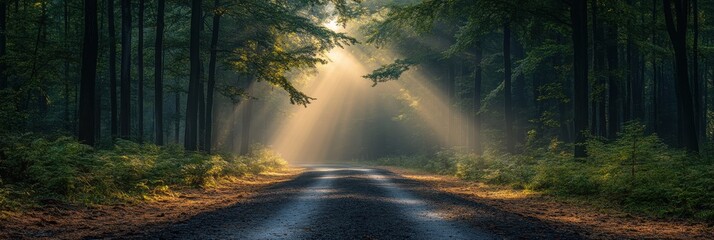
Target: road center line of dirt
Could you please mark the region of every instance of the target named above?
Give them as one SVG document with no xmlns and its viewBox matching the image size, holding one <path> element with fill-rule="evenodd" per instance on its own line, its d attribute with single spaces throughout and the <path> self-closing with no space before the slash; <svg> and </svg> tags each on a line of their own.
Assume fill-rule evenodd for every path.
<svg viewBox="0 0 714 240">
<path fill-rule="evenodd" d="M 494 237 L 484 232 L 476 232 L 467 225 L 449 221 L 443 218 L 435 211 L 429 207 L 428 203 L 418 198 L 409 192 L 392 183 L 389 177 L 379 173 L 372 169 L 357 169 L 360 171 L 365 171 L 367 176 L 378 184 L 375 184 L 386 190 L 388 197 L 393 199 L 392 201 L 410 221 L 417 225 L 417 229 L 421 231 L 420 237 L 427 239 L 494 239 Z"/>
<path fill-rule="evenodd" d="M 278 211 L 275 215 L 253 230 L 246 239 L 292 239 L 299 238 L 303 232 L 299 231 L 309 226 L 321 206 L 321 199 L 332 190 L 332 182 L 335 177 L 331 172 L 335 170 L 330 168 L 318 168 L 313 171 L 323 172 L 313 184 L 303 190 L 296 199 Z M 235 237 L 245 238 L 245 236 L 237 236 Z"/>
</svg>

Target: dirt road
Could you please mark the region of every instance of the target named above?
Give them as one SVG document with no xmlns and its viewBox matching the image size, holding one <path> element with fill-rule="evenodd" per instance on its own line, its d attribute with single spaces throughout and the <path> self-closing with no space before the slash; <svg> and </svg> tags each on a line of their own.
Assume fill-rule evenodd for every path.
<svg viewBox="0 0 714 240">
<path fill-rule="evenodd" d="M 441 192 L 429 190 L 420 183 L 402 178 L 386 170 L 334 165 L 309 166 L 306 172 L 293 180 L 270 187 L 250 200 L 228 208 L 202 214 L 183 222 L 160 229 L 127 236 L 113 236 L 109 238 L 166 239 L 580 239 L 579 235 L 571 232 L 561 232 L 542 222 L 498 210 L 494 208 Z M 459 215 L 459 208 L 478 209 L 478 215 L 465 217 Z"/>
</svg>

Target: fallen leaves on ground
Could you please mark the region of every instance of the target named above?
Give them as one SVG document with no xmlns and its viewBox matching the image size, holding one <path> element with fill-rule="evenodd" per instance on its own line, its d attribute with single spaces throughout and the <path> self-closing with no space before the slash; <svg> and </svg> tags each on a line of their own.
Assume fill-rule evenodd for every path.
<svg viewBox="0 0 714 240">
<path fill-rule="evenodd" d="M 164 196 L 155 198 L 150 201 L 132 204 L 124 204 L 89 206 L 78 206 L 58 203 L 45 206 L 39 209 L 35 209 L 22 212 L 3 212 L 0 221 L 0 239 L 75 239 L 128 234 L 182 221 L 202 213 L 221 209 L 247 200 L 262 188 L 292 179 L 304 170 L 292 168 L 279 172 L 262 174 L 235 179 L 219 187 L 208 189 L 191 189 L 179 191 L 175 196 Z"/>
<path fill-rule="evenodd" d="M 612 209 L 603 209 L 583 203 L 564 201 L 538 193 L 521 190 L 514 190 L 503 187 L 476 182 L 461 180 L 455 177 L 431 174 L 397 168 L 386 168 L 389 170 L 409 179 L 421 182 L 437 190 L 453 194 L 515 214 L 544 221 L 557 228 L 561 228 L 580 233 L 584 237 L 598 239 L 714 239 L 714 226 L 706 223 L 679 219 L 656 219 L 630 214 Z M 448 213 L 457 215 L 462 213 Z"/>
</svg>

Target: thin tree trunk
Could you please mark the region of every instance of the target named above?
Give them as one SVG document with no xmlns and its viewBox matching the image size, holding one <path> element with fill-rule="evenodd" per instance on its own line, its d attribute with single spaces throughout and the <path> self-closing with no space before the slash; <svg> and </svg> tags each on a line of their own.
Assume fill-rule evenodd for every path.
<svg viewBox="0 0 714 240">
<path fill-rule="evenodd" d="M 144 14 L 145 0 L 139 0 L 139 4 L 138 8 L 139 12 L 138 21 L 138 26 L 137 61 L 137 67 L 138 83 L 137 90 L 138 114 L 137 118 L 138 120 L 137 124 L 138 126 L 137 130 L 138 140 L 140 143 L 143 142 L 144 134 L 144 67 Z"/>
<path fill-rule="evenodd" d="M 240 154 L 243 155 L 247 155 L 250 150 L 250 139 L 251 119 L 253 104 L 254 99 L 244 99 L 246 105 L 243 113 L 242 126 L 241 137 L 242 137 L 241 141 Z M 247 85 L 250 86 L 250 83 Z"/>
<path fill-rule="evenodd" d="M 514 152 L 514 143 L 512 133 L 513 114 L 512 103 L 511 76 L 512 78 L 511 59 L 511 35 L 510 24 L 507 20 L 504 24 L 503 33 L 503 48 L 504 70 L 504 95 L 505 99 L 504 110 L 505 119 L 504 138 L 505 143 L 507 152 L 512 153 Z"/>
<path fill-rule="evenodd" d="M 608 37 L 609 41 L 607 46 L 608 76 L 608 132 L 607 137 L 612 140 L 616 138 L 619 130 L 620 122 L 619 112 L 620 106 L 620 101 L 619 68 L 618 37 L 618 28 L 615 24 L 608 27 Z"/>
<path fill-rule="evenodd" d="M 577 0 L 572 2 L 570 13 L 572 24 L 572 33 L 574 56 L 574 63 L 573 67 L 574 73 L 574 97 L 573 101 L 574 113 L 574 124 L 575 138 L 574 157 L 584 157 L 587 155 L 584 144 L 585 142 L 585 136 L 583 132 L 587 130 L 588 124 L 588 56 L 587 6 L 585 0 Z"/>
<path fill-rule="evenodd" d="M 117 87 L 116 64 L 116 36 L 114 11 L 114 0 L 107 0 L 108 35 L 109 53 L 109 67 L 110 101 L 110 108 L 111 112 L 110 116 L 111 134 L 112 139 L 116 138 L 118 133 L 118 110 Z"/>
<path fill-rule="evenodd" d="M 120 106 L 121 110 L 120 119 L 120 137 L 124 139 L 129 139 L 131 130 L 131 30 L 132 26 L 131 19 L 131 0 L 121 0 L 122 26 L 121 35 L 122 41 L 121 74 L 120 90 L 121 88 L 121 99 Z"/>
<path fill-rule="evenodd" d="M 70 114 L 70 85 L 71 80 L 69 76 L 69 57 L 67 56 L 64 60 L 64 67 L 63 71 L 64 79 L 64 123 L 66 131 L 71 131 Z M 64 37 L 63 44 L 65 51 L 69 49 L 69 13 L 68 1 L 63 1 L 64 15 Z"/>
<path fill-rule="evenodd" d="M 592 24 L 594 39 L 593 37 L 594 51 L 594 71 L 597 81 L 597 86 L 595 99 L 593 107 L 598 110 L 593 113 L 595 118 L 593 132 L 595 134 L 602 137 L 606 136 L 606 113 L 605 115 L 606 102 L 604 88 L 607 81 L 604 73 L 605 71 L 605 54 L 606 50 L 604 44 L 604 30 L 601 23 L 598 19 L 599 15 L 599 11 L 598 0 L 592 0 Z"/>
<path fill-rule="evenodd" d="M 198 150 L 197 140 L 198 130 L 198 118 L 200 74 L 200 31 L 200 27 L 202 23 L 201 14 L 202 16 L 201 4 L 201 0 L 192 0 L 191 15 L 189 61 L 190 59 L 190 70 L 189 89 L 187 98 L 185 130 L 184 135 L 185 135 L 184 144 L 185 149 L 189 151 L 194 151 Z"/>
<path fill-rule="evenodd" d="M 85 26 L 84 33 L 81 74 L 79 116 L 79 132 L 78 137 L 81 142 L 90 145 L 95 145 L 95 139 L 95 95 L 96 73 L 98 53 L 98 37 L 97 14 L 97 1 L 87 0 L 84 6 L 84 24 Z"/>
<path fill-rule="evenodd" d="M 207 95 L 206 124 L 206 151 L 210 153 L 212 149 L 212 135 L 213 119 L 214 97 L 214 92 L 216 81 L 215 77 L 216 73 L 217 46 L 220 29 L 220 19 L 222 14 L 220 8 L 220 0 L 214 0 L 214 8 L 213 25 L 210 51 L 209 68 L 207 88 Z"/>
<path fill-rule="evenodd" d="M 154 114 L 155 136 L 155 144 L 160 145 L 164 145 L 163 134 L 164 136 L 163 129 L 163 49 L 164 27 L 165 4 L 165 0 L 158 0 L 155 47 L 155 83 L 154 81 L 155 89 L 155 96 L 154 100 L 155 108 Z"/>
<path fill-rule="evenodd" d="M 0 1 L 0 59 L 4 58 L 6 54 L 7 42 L 7 1 Z M 6 71 L 8 66 L 3 62 L 5 61 L 0 61 L 0 91 L 8 87 L 8 80 Z"/>
</svg>

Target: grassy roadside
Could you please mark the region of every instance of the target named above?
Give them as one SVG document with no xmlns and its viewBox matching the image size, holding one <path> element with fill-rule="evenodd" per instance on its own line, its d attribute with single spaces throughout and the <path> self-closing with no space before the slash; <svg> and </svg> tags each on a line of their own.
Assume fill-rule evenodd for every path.
<svg viewBox="0 0 714 240">
<path fill-rule="evenodd" d="M 240 156 L 222 153 L 208 154 L 183 151 L 178 145 L 161 147 L 151 144 L 139 144 L 129 141 L 117 140 L 113 147 L 102 149 L 96 149 L 79 143 L 71 138 L 62 137 L 50 139 L 29 135 L 10 135 L 0 139 L 0 239 L 48 238 L 55 239 L 71 239 L 141 231 L 156 225 L 167 224 L 183 220 L 204 212 L 212 211 L 235 204 L 246 199 L 264 187 L 293 178 L 303 170 L 288 167 L 286 162 L 277 154 L 262 146 L 254 146 L 248 155 Z"/>
<path fill-rule="evenodd" d="M 586 202 L 638 215 L 643 215 L 658 218 L 669 218 L 688 219 L 714 223 L 714 160 L 706 157 L 694 156 L 680 150 L 669 148 L 656 136 L 645 134 L 644 126 L 630 123 L 616 141 L 609 141 L 594 139 L 589 140 L 586 147 L 590 157 L 575 160 L 569 153 L 569 149 L 556 141 L 547 144 L 530 142 L 526 143 L 525 151 L 518 154 L 508 154 L 490 150 L 479 156 L 467 151 L 448 149 L 433 154 L 382 158 L 370 161 L 376 165 L 401 167 L 439 174 L 453 176 L 463 180 L 468 180 L 506 187 L 517 190 L 526 190 L 560 198 Z"/>
<path fill-rule="evenodd" d="M 436 190 L 453 194 L 509 212 L 546 222 L 557 228 L 576 232 L 587 238 L 598 239 L 714 239 L 714 226 L 700 221 L 694 221 L 682 219 L 668 219 L 645 217 L 619 210 L 610 205 L 600 201 L 587 200 L 583 198 L 570 198 L 523 189 L 517 190 L 507 186 L 466 180 L 453 176 L 431 173 L 421 170 L 408 169 L 401 167 L 383 167 L 406 178 L 420 182 Z M 461 215 L 469 215 L 468 209 L 453 209 L 447 208 L 443 211 L 458 211 L 450 214 Z"/>
</svg>

